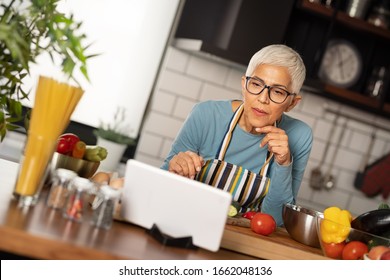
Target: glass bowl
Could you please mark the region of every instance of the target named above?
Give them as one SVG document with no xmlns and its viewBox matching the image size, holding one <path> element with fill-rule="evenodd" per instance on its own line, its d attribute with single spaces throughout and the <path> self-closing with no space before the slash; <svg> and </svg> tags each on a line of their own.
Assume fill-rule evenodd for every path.
<svg viewBox="0 0 390 280">
<path fill-rule="evenodd" d="M 375 235 L 343 225 L 337 223 L 333 221 L 325 219 L 321 217 L 316 217 L 316 224 L 319 242 L 320 243 L 323 255 L 332 259 L 355 260 L 368 259 L 367 255 L 370 249 L 378 245 L 390 247 L 390 239 L 380 236 Z"/>
</svg>

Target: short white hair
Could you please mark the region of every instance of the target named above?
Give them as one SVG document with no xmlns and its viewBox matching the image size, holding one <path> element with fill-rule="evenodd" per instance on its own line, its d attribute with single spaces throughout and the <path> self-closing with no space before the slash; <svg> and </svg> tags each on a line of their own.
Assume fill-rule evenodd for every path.
<svg viewBox="0 0 390 280">
<path fill-rule="evenodd" d="M 246 76 L 251 76 L 259 65 L 264 64 L 286 67 L 291 78 L 292 82 L 292 89 L 293 93 L 299 93 L 305 79 L 306 73 L 306 69 L 302 59 L 300 55 L 296 51 L 289 47 L 285 45 L 279 44 L 273 44 L 265 47 L 261 49 L 253 55 L 248 65 L 246 72 Z"/>
</svg>

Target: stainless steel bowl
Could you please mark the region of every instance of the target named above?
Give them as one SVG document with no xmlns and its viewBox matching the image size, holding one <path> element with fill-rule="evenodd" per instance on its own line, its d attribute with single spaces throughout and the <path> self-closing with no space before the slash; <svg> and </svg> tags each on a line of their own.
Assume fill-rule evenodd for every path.
<svg viewBox="0 0 390 280">
<path fill-rule="evenodd" d="M 320 248 L 320 245 L 317 232 L 316 221 L 317 217 L 323 217 L 323 213 L 292 204 L 286 204 L 283 206 L 283 210 L 282 214 L 284 225 L 291 238 L 299 242 L 309 246 Z"/>
<path fill-rule="evenodd" d="M 55 152 L 52 159 L 51 164 L 51 170 L 53 171 L 59 168 L 62 168 L 72 170 L 76 172 L 80 177 L 89 178 L 93 176 L 97 170 L 100 164 L 100 162 L 94 162 L 75 158 Z"/>
</svg>

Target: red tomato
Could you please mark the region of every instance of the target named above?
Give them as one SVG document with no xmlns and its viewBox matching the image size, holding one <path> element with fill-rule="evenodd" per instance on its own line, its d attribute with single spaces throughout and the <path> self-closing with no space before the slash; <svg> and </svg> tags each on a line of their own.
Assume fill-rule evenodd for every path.
<svg viewBox="0 0 390 280">
<path fill-rule="evenodd" d="M 249 211 L 245 213 L 241 216 L 244 218 L 248 218 L 246 219 L 252 220 L 253 216 L 258 212 L 255 211 Z"/>
<path fill-rule="evenodd" d="M 57 143 L 57 147 L 56 151 L 61 154 L 68 155 L 72 150 L 69 142 L 65 139 L 59 139 Z"/>
<path fill-rule="evenodd" d="M 367 253 L 368 253 L 368 247 L 365 243 L 358 241 L 352 241 L 348 243 L 347 243 L 344 248 L 342 252 L 342 259 L 345 260 L 352 260 L 363 259 L 363 255 Z"/>
<path fill-rule="evenodd" d="M 322 245 L 325 252 L 325 255 L 330 258 L 337 259 L 341 259 L 342 257 L 342 253 L 345 246 L 346 245 L 345 242 L 337 243 L 327 243 L 323 242 Z"/>
<path fill-rule="evenodd" d="M 60 139 L 66 139 L 69 143 L 70 141 L 70 143 L 72 147 L 73 148 L 75 144 L 79 141 L 80 141 L 80 138 L 76 135 L 72 133 L 65 133 L 60 136 Z"/>
<path fill-rule="evenodd" d="M 72 133 L 64 133 L 66 134 L 62 134 L 59 138 L 57 146 L 57 152 L 63 154 L 67 155 L 71 155 L 73 149 L 76 143 L 80 140 L 78 136 Z"/>
<path fill-rule="evenodd" d="M 275 231 L 276 227 L 276 223 L 274 219 L 271 215 L 263 213 L 256 213 L 251 220 L 251 230 L 255 232 L 262 235 L 268 235 Z"/>
</svg>

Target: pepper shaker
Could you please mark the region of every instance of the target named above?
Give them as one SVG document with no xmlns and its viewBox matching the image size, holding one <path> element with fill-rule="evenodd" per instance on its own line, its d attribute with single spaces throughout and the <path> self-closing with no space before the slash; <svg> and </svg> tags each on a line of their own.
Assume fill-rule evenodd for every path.
<svg viewBox="0 0 390 280">
<path fill-rule="evenodd" d="M 93 210 L 92 223 L 94 226 L 106 229 L 110 229 L 112 224 L 115 207 L 116 206 L 121 194 L 120 190 L 113 188 L 107 185 L 102 185 L 93 203 L 92 208 Z"/>
<path fill-rule="evenodd" d="M 94 184 L 91 181 L 85 178 L 79 177 L 75 177 L 72 181 L 71 187 L 69 191 L 67 202 L 63 211 L 63 215 L 64 217 L 73 221 L 80 222 L 82 221 L 88 205 L 88 200 L 89 192 Z"/>
<path fill-rule="evenodd" d="M 65 205 L 69 190 L 69 184 L 73 178 L 77 177 L 77 175 L 74 171 L 66 169 L 59 168 L 55 172 L 51 181 L 51 185 L 49 194 L 46 202 L 47 206 L 56 209 L 62 209 Z"/>
</svg>

